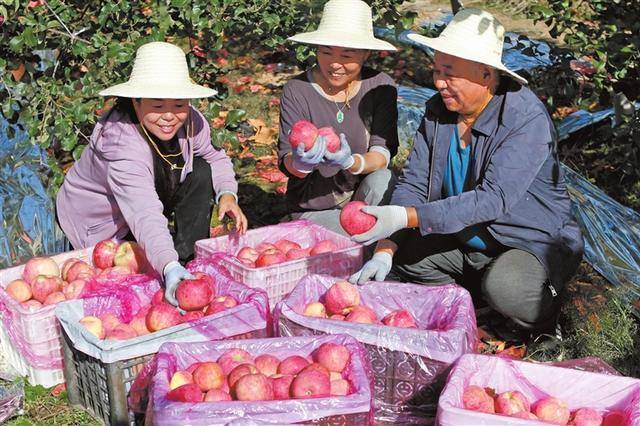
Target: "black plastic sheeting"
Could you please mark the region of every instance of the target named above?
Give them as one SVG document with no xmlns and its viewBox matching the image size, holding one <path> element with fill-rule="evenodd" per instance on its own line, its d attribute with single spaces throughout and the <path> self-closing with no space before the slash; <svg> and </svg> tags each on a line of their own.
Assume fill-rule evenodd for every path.
<svg viewBox="0 0 640 426">
<path fill-rule="evenodd" d="M 30 144 L 25 133 L 14 126 L 16 137 L 8 138 L 8 124 L 0 115 L 0 268 L 6 268 L 25 261 L 36 255 L 64 252 L 67 246 L 66 239 L 58 227 L 55 219 L 53 197 L 46 191 L 43 178 L 48 169 L 46 162 L 46 154 L 37 146 Z"/>
</svg>

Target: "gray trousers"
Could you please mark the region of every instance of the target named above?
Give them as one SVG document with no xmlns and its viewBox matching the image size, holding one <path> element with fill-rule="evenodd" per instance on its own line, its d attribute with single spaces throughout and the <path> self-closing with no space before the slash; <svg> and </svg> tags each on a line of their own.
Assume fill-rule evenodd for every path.
<svg viewBox="0 0 640 426">
<path fill-rule="evenodd" d="M 366 175 L 354 193 L 350 200 L 345 201 L 345 205 L 348 201 L 364 201 L 369 205 L 383 205 L 389 202 L 394 187 L 397 180 L 391 170 L 385 168 Z M 339 217 L 343 204 L 337 208 L 325 210 L 298 212 L 286 216 L 283 220 L 306 219 L 342 235 L 349 236 L 339 224 Z"/>
<path fill-rule="evenodd" d="M 545 331 L 555 326 L 559 304 L 556 292 L 550 288 L 546 270 L 534 255 L 522 250 L 508 248 L 493 257 L 481 252 L 467 251 L 461 248 L 461 243 L 452 235 L 435 235 L 421 236 L 418 230 L 408 230 L 407 234 L 394 257 L 394 264 L 388 279 L 431 285 L 439 285 L 455 282 L 469 290 L 475 300 L 484 299 L 488 305 L 505 316 L 511 318 L 520 328 Z"/>
</svg>

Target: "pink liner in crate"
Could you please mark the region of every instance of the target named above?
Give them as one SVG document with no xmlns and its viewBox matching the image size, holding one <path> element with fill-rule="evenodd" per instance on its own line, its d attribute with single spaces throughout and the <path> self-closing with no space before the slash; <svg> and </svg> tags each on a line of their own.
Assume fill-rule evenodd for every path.
<svg viewBox="0 0 640 426">
<path fill-rule="evenodd" d="M 372 422 L 371 372 L 366 351 L 355 339 L 347 335 L 331 335 L 325 336 L 261 339 L 255 339 L 232 342 L 228 341 L 181 344 L 171 343 L 163 344 L 155 358 L 156 366 L 147 415 L 154 425 L 175 425 L 280 424 L 306 423 L 333 425 L 366 425 Z M 351 354 L 351 359 L 344 374 L 354 388 L 354 392 L 347 396 L 250 402 L 241 401 L 188 403 L 168 401 L 166 397 L 171 377 L 175 371 L 185 369 L 194 362 L 211 361 L 216 360 L 227 349 L 240 348 L 245 350 L 255 357 L 261 354 L 271 354 L 281 359 L 294 354 L 309 355 L 326 341 L 345 345 Z"/>
<path fill-rule="evenodd" d="M 324 228 L 308 220 L 298 220 L 249 230 L 245 235 L 232 234 L 215 238 L 197 241 L 195 247 L 196 257 L 205 257 L 224 252 L 230 256 L 220 256 L 220 264 L 226 268 L 235 279 L 251 287 L 263 288 L 267 293 L 272 307 L 293 289 L 301 278 L 308 274 L 322 274 L 340 277 L 345 277 L 357 271 L 362 265 L 363 247 L 346 237 Z M 260 268 L 251 268 L 239 261 L 235 256 L 239 249 L 246 246 L 254 247 L 263 242 L 273 243 L 281 239 L 287 239 L 300 244 L 303 248 L 310 247 L 322 240 L 332 240 L 338 247 L 335 251 Z"/>
<path fill-rule="evenodd" d="M 509 426 L 550 424 L 545 422 L 477 412 L 462 408 L 462 395 L 466 387 L 470 385 L 493 388 L 497 394 L 507 391 L 517 390 L 523 394 L 532 405 L 541 398 L 552 396 L 565 401 L 571 411 L 586 407 L 594 408 L 602 414 L 612 410 L 624 411 L 625 417 L 625 426 L 640 426 L 640 380 L 627 377 L 589 372 L 543 364 L 512 360 L 495 356 L 468 354 L 460 358 L 450 373 L 445 387 L 439 398 L 437 418 L 437 424 L 441 426 Z"/>
<path fill-rule="evenodd" d="M 447 285 L 435 287 L 393 282 L 374 282 L 358 287 L 361 303 L 370 306 L 380 319 L 396 309 L 408 309 L 416 319 L 419 329 L 389 327 L 378 324 L 362 324 L 307 316 L 303 315 L 304 308 L 309 303 L 321 300 L 325 293 L 338 278 L 318 275 L 308 275 L 302 279 L 293 291 L 274 308 L 274 322 L 277 336 L 294 336 L 343 333 L 353 336 L 367 348 L 374 373 L 375 418 L 378 423 L 404 424 L 424 422 L 435 416 L 438 396 L 451 365 L 463 354 L 475 351 L 477 344 L 477 333 L 475 315 L 470 295 L 465 289 L 456 285 Z"/>
<path fill-rule="evenodd" d="M 55 305 L 44 306 L 36 312 L 26 309 L 5 292 L 6 286 L 15 279 L 21 278 L 25 265 L 22 264 L 0 271 L 0 317 L 4 326 L 0 333 L 0 348 L 11 364 L 20 374 L 28 377 L 31 384 L 39 384 L 49 387 L 63 382 L 62 359 L 63 359 L 60 328 L 55 316 Z M 60 266 L 69 258 L 78 258 L 92 265 L 93 247 L 47 256 L 52 259 Z M 114 279 L 103 286 L 98 284 L 97 280 L 92 280 L 83 291 L 80 297 L 90 294 L 113 291 L 118 287 Z M 154 280 L 154 276 L 138 274 L 126 278 L 126 285 L 135 284 L 141 284 Z"/>
</svg>

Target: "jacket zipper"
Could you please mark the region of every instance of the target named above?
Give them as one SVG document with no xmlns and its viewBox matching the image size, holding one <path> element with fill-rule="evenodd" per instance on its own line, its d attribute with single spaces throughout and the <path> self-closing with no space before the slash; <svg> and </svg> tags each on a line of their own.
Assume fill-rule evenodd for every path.
<svg viewBox="0 0 640 426">
<path fill-rule="evenodd" d="M 435 151 L 436 139 L 437 141 L 438 126 L 439 122 L 436 120 L 435 124 L 435 128 L 433 141 L 431 153 L 430 165 L 429 178 L 428 182 L 429 186 L 428 185 L 427 202 L 431 201 L 430 200 L 430 195 L 432 188 L 432 178 L 434 162 L 436 152 Z"/>
</svg>

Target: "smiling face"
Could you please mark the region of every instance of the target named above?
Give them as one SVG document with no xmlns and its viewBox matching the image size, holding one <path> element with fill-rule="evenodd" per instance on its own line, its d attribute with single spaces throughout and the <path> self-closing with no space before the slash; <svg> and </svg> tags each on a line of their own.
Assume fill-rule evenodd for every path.
<svg viewBox="0 0 640 426">
<path fill-rule="evenodd" d="M 331 46 L 321 46 L 317 48 L 317 59 L 319 75 L 323 87 L 333 94 L 345 89 L 350 83 L 358 78 L 362 69 L 364 63 L 370 52 L 366 50 L 346 48 Z"/>
<path fill-rule="evenodd" d="M 440 52 L 436 52 L 434 58 L 433 82 L 439 92 L 447 109 L 463 115 L 472 115 L 485 106 L 488 97 L 497 80 L 497 73 L 491 67 Z"/>
<path fill-rule="evenodd" d="M 172 139 L 188 118 L 189 112 L 189 104 L 188 100 L 182 99 L 153 99 L 143 98 L 138 100 L 134 100 L 133 105 L 138 119 L 148 132 L 152 134 L 162 141 L 168 141 Z"/>
</svg>

